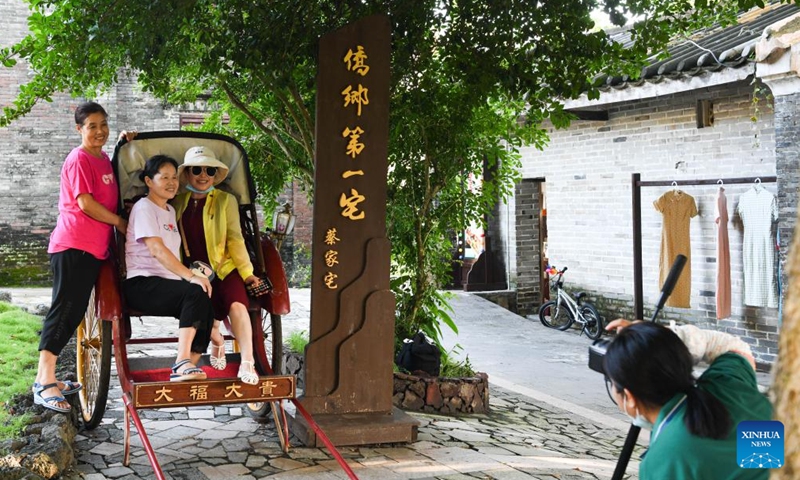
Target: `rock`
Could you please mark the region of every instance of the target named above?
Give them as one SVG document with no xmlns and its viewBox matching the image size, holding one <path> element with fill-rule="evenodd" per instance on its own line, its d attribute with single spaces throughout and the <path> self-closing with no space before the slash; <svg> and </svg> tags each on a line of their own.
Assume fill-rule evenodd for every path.
<svg viewBox="0 0 800 480">
<path fill-rule="evenodd" d="M 470 383 L 465 383 L 460 386 L 459 391 L 459 398 L 461 398 L 463 403 L 467 405 L 471 403 L 473 398 L 475 395 L 476 388 L 474 384 Z"/>
<path fill-rule="evenodd" d="M 10 292 L 4 291 L 0 291 L 0 301 L 8 303 L 12 303 L 12 297 Z"/>
<path fill-rule="evenodd" d="M 406 387 L 407 382 L 399 374 L 395 374 L 393 378 L 393 391 L 395 394 L 404 392 Z"/>
<path fill-rule="evenodd" d="M 443 400 L 438 383 L 432 382 L 427 385 L 427 391 L 425 396 L 425 400 L 426 408 L 429 406 L 434 409 L 438 409 L 443 405 Z"/>
<path fill-rule="evenodd" d="M 440 384 L 440 388 L 442 396 L 446 398 L 449 397 L 453 397 L 457 395 L 458 391 L 458 386 L 454 383 L 450 381 L 445 381 Z"/>
<path fill-rule="evenodd" d="M 34 423 L 36 424 L 31 424 L 26 426 L 24 429 L 24 434 L 29 435 L 41 435 L 44 424 L 42 423 Z"/>
<path fill-rule="evenodd" d="M 282 371 L 284 375 L 296 375 L 297 388 L 302 389 L 304 388 L 304 358 L 303 354 L 293 352 L 288 350 L 288 346 L 284 345 L 284 349 Z"/>
<path fill-rule="evenodd" d="M 413 392 L 408 390 L 402 403 L 402 408 L 413 410 L 418 410 L 422 408 L 424 404 L 423 399 L 418 396 Z"/>
<path fill-rule="evenodd" d="M 44 452 L 37 452 L 30 455 L 27 455 L 22 458 L 20 463 L 23 467 L 41 478 L 50 479 L 57 478 L 60 474 L 61 471 L 58 466 L 48 454 Z"/>
<path fill-rule="evenodd" d="M 418 381 L 411 384 L 408 388 L 416 394 L 416 396 L 423 398 L 425 397 L 426 387 L 424 381 Z"/>
<path fill-rule="evenodd" d="M 26 443 L 24 440 L 17 438 L 5 439 L 7 440 L 0 441 L 0 452 L 6 452 L 10 453 L 18 451 L 26 445 Z M 1 475 L 0 478 L 4 478 Z"/>
<path fill-rule="evenodd" d="M 485 412 L 484 404 L 482 399 L 479 395 L 475 395 L 472 401 L 469 405 L 470 412 L 474 413 L 481 412 Z"/>
<path fill-rule="evenodd" d="M 41 316 L 46 316 L 49 311 L 50 307 L 50 305 L 44 304 L 39 304 L 34 307 L 31 307 L 29 310 L 30 313 L 34 315 Z"/>
<path fill-rule="evenodd" d="M 20 465 L 18 459 L 10 455 L 5 457 L 0 458 L 0 479 L 7 480 L 17 480 L 21 479 L 30 480 L 44 480 L 38 475 L 34 474 Z"/>
</svg>

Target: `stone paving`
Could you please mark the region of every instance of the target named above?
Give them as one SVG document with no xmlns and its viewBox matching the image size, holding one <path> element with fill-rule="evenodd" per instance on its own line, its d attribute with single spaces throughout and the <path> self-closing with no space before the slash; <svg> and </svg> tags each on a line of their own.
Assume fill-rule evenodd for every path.
<svg viewBox="0 0 800 480">
<path fill-rule="evenodd" d="M 611 477 L 626 432 L 542 401 L 492 385 L 490 371 L 490 414 L 458 417 L 411 413 L 420 423 L 418 442 L 410 444 L 343 447 L 339 450 L 359 478 L 404 479 L 416 478 L 459 479 L 606 479 Z M 246 412 L 244 406 L 225 406 L 140 410 L 139 414 L 167 478 L 192 480 L 243 479 L 340 479 L 348 477 L 326 449 L 304 448 L 292 437 L 292 447 L 287 455 L 281 451 L 273 424 L 257 424 Z M 154 478 L 151 467 L 133 427 L 130 467 L 122 466 L 124 411 L 116 371 L 112 371 L 111 390 L 103 422 L 96 430 L 79 432 L 75 446 L 78 465 L 63 477 L 69 480 L 84 478 L 89 480 Z M 133 325 L 135 336 L 155 336 L 159 331 L 166 333 L 175 327 L 173 322 L 146 317 Z M 293 304 L 293 315 L 283 319 L 284 335 L 293 330 L 307 328 L 307 306 Z M 129 355 L 165 355 L 174 352 L 174 346 L 129 345 Z M 28 293 L 24 304 L 50 303 L 45 294 Z M 627 478 L 637 478 L 638 462 L 632 460 Z M 18 293 L 14 297 L 15 303 L 22 301 Z"/>
<path fill-rule="evenodd" d="M 343 447 L 339 450 L 360 479 L 400 479 L 423 478 L 452 479 L 599 479 L 610 478 L 623 440 L 620 434 L 549 405 L 535 402 L 507 390 L 495 388 L 491 391 L 491 413 L 457 418 L 425 414 L 413 414 L 420 422 L 419 439 L 415 444 Z M 273 424 L 257 424 L 238 406 L 216 406 L 139 411 L 145 428 L 167 478 L 194 480 L 251 479 L 342 479 L 348 477 L 326 450 L 293 445 L 288 454 L 282 454 Z M 113 390 L 103 424 L 93 431 L 81 431 L 76 438 L 78 466 L 64 478 L 86 480 L 155 478 L 138 436 L 133 435 L 130 467 L 122 466 L 123 409 L 119 386 Z M 628 471 L 637 472 L 639 463 L 632 461 Z"/>
</svg>

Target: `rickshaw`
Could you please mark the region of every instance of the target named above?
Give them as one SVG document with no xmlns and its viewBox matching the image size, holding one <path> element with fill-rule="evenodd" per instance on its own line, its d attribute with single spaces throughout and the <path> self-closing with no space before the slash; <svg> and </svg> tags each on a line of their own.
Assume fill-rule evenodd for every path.
<svg viewBox="0 0 800 480">
<path fill-rule="evenodd" d="M 93 429 L 101 423 L 106 407 L 110 382 L 112 353 L 115 359 L 125 407 L 124 466 L 130 463 L 130 425 L 134 424 L 157 478 L 165 478 L 138 414 L 139 409 L 243 403 L 256 421 L 266 421 L 271 414 L 283 452 L 289 452 L 289 436 L 283 400 L 292 401 L 349 476 L 357 478 L 333 445 L 296 398 L 295 376 L 280 375 L 282 359 L 281 316 L 290 312 L 289 292 L 284 269 L 279 253 L 268 232 L 259 232 L 255 201 L 256 192 L 250 172 L 247 154 L 239 142 L 229 136 L 199 132 L 163 131 L 139 133 L 133 141 L 119 140 L 111 161 L 120 191 L 120 211 L 124 212 L 147 191 L 138 176 L 148 158 L 157 154 L 166 154 L 182 164 L 185 151 L 194 146 L 204 146 L 214 151 L 217 157 L 229 167 L 228 177 L 217 187 L 235 196 L 239 204 L 242 232 L 257 276 L 268 278 L 272 286 L 268 293 L 257 298 L 250 297 L 249 311 L 253 333 L 255 367 L 260 377 L 258 385 L 249 385 L 239 381 L 236 374 L 240 361 L 237 345 L 232 335 L 225 335 L 226 341 L 234 340 L 234 353 L 226 353 L 227 367 L 221 371 L 205 368 L 208 378 L 202 381 L 169 382 L 169 370 L 173 357 L 128 357 L 128 345 L 156 343 L 176 343 L 178 338 L 144 338 L 135 336 L 131 318 L 148 314 L 126 308 L 120 285 L 124 277 L 124 237 L 118 234 L 114 254 L 103 263 L 85 315 L 77 333 L 77 376 L 84 386 L 80 394 L 81 415 L 86 429 Z M 197 364 L 201 367 L 210 365 L 207 354 Z"/>
</svg>

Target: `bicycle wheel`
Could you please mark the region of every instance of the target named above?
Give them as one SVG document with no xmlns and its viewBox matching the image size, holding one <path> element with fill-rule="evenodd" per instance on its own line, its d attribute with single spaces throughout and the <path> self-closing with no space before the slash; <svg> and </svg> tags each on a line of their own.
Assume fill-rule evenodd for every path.
<svg viewBox="0 0 800 480">
<path fill-rule="evenodd" d="M 562 331 L 568 329 L 572 324 L 574 320 L 570 314 L 569 309 L 562 303 L 558 303 L 554 299 L 543 304 L 539 310 L 539 318 L 542 324 L 547 327 L 557 329 Z"/>
<path fill-rule="evenodd" d="M 584 303 L 581 307 L 580 312 L 586 322 L 583 328 L 589 338 L 596 340 L 602 337 L 604 329 L 603 321 L 596 308 L 592 304 Z"/>
<path fill-rule="evenodd" d="M 83 388 L 79 393 L 82 417 L 85 427 L 89 430 L 93 429 L 101 423 L 106 408 L 110 379 L 112 348 L 111 324 L 103 321 L 99 317 L 96 305 L 95 294 L 96 290 L 93 289 L 83 320 L 77 330 L 76 352 L 77 356 L 77 371 L 78 381 L 83 384 Z"/>
</svg>

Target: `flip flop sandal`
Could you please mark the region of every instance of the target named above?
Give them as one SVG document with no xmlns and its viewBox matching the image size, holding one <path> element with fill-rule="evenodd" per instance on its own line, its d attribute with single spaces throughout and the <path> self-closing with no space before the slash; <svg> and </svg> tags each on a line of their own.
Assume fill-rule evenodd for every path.
<svg viewBox="0 0 800 480">
<path fill-rule="evenodd" d="M 243 383 L 254 385 L 258 384 L 259 380 L 259 377 L 254 368 L 254 362 L 250 361 L 241 361 L 240 367 L 237 374 Z M 245 368 L 246 363 L 250 368 Z"/>
<path fill-rule="evenodd" d="M 209 362 L 214 369 L 219 370 L 224 370 L 227 364 L 226 360 L 225 349 L 225 344 L 219 345 L 212 343 L 211 342 L 212 349 L 212 353 L 209 358 Z M 215 356 L 214 353 L 219 354 L 221 350 L 222 356 Z"/>
<path fill-rule="evenodd" d="M 206 373 L 201 369 L 195 366 L 185 368 L 182 372 L 178 372 L 178 369 L 184 365 L 188 364 L 193 365 L 189 359 L 185 359 L 179 362 L 178 362 L 172 366 L 172 373 L 170 376 L 170 381 L 177 382 L 199 380 L 205 380 L 207 377 Z"/>
<path fill-rule="evenodd" d="M 41 393 L 46 390 L 53 387 L 58 387 L 58 383 L 49 383 L 51 384 L 41 385 L 35 384 L 33 391 L 34 404 L 40 405 L 47 409 L 62 413 L 68 413 L 71 411 L 71 407 L 64 408 L 56 405 L 61 402 L 65 402 L 67 400 L 62 396 L 41 397 Z"/>
<path fill-rule="evenodd" d="M 66 388 L 60 389 L 62 396 L 68 396 L 77 393 L 82 390 L 83 387 L 81 383 L 68 380 L 61 381 L 61 383 L 65 385 Z M 33 388 L 36 389 L 42 386 L 37 382 L 33 383 Z"/>
</svg>

